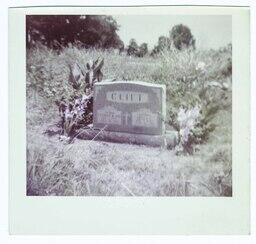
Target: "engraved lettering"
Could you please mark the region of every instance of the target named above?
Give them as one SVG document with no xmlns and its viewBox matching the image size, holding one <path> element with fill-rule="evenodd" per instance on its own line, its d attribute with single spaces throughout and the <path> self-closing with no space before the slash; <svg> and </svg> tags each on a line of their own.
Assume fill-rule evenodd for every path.
<svg viewBox="0 0 256 244">
<path fill-rule="evenodd" d="M 120 103 L 147 103 L 149 102 L 148 95 L 147 93 L 143 93 L 130 91 L 108 91 L 106 94 L 107 101 L 115 102 Z"/>
</svg>

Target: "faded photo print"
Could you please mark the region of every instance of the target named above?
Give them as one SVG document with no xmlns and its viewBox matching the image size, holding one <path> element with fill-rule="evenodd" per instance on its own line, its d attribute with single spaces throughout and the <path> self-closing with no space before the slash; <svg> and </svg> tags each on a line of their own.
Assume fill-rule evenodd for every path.
<svg viewBox="0 0 256 244">
<path fill-rule="evenodd" d="M 232 197 L 232 17 L 227 15 L 26 15 L 26 155 L 27 159 L 26 192 L 27 196 L 126 196 L 133 197 L 148 196 L 158 197 L 197 196 Z"/>
</svg>

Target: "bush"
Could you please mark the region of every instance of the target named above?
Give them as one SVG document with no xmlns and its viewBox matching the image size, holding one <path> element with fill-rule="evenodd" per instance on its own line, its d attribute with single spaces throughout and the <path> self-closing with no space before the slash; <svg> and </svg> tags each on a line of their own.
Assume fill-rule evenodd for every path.
<svg viewBox="0 0 256 244">
<path fill-rule="evenodd" d="M 180 51 L 170 50 L 171 51 L 162 52 L 160 56 L 162 64 L 153 76 L 156 82 L 164 83 L 167 88 L 168 119 L 167 123 L 172 127 L 179 131 L 180 142 L 177 148 L 177 153 L 193 153 L 193 145 L 206 142 L 210 134 L 215 128 L 215 124 L 213 119 L 220 109 L 224 109 L 231 106 L 231 92 L 223 86 L 225 79 L 230 79 L 231 72 L 223 74 L 223 69 L 218 67 L 224 67 L 224 69 L 232 69 L 232 64 L 230 60 L 231 53 L 227 52 L 221 53 L 216 51 L 202 52 L 187 50 Z"/>
<path fill-rule="evenodd" d="M 191 47 L 194 49 L 195 49 L 195 40 L 192 34 L 190 29 L 186 26 L 181 24 L 174 26 L 170 32 L 170 38 L 172 41 L 176 49 L 180 50 Z"/>
</svg>

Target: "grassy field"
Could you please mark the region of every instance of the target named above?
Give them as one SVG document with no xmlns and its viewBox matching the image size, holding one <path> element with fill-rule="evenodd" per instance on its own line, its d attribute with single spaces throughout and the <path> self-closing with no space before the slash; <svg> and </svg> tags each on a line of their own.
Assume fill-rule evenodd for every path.
<svg viewBox="0 0 256 244">
<path fill-rule="evenodd" d="M 27 195 L 79 195 L 88 196 L 92 195 L 115 196 L 232 196 L 232 105 L 231 101 L 232 93 L 231 85 L 223 91 L 220 87 L 209 88 L 210 96 L 200 97 L 201 102 L 207 101 L 210 105 L 218 102 L 218 110 L 211 119 L 216 128 L 209 134 L 208 139 L 194 146 L 193 155 L 183 154 L 179 155 L 173 150 L 132 145 L 108 143 L 97 141 L 84 141 L 76 139 L 71 145 L 59 140 L 58 136 L 49 137 L 43 133 L 48 127 L 59 120 L 57 108 L 54 101 L 64 95 L 69 96 L 71 88 L 68 82 L 69 71 L 68 65 L 77 61 L 83 69 L 86 69 L 86 62 L 104 56 L 105 62 L 103 69 L 104 79 L 138 80 L 165 84 L 167 88 L 167 110 L 168 114 L 187 103 L 193 104 L 197 95 L 197 88 L 203 84 L 217 83 L 221 86 L 230 82 L 231 78 L 227 68 L 231 57 L 231 51 L 227 49 L 223 50 L 168 52 L 154 58 L 150 57 L 138 58 L 115 54 L 115 52 L 78 49 L 73 47 L 64 49 L 60 54 L 45 48 L 32 49 L 27 51 Z M 198 69 L 198 63 L 205 63 L 204 71 Z"/>
</svg>

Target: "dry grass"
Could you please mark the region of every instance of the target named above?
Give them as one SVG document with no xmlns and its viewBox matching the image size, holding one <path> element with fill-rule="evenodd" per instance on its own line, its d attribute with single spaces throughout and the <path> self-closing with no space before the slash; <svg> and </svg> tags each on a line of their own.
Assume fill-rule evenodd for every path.
<svg viewBox="0 0 256 244">
<path fill-rule="evenodd" d="M 34 131 L 28 131 L 27 159 L 28 167 L 28 186 L 27 190 L 29 195 L 84 195 L 125 196 L 129 195 L 144 196 L 208 196 L 231 195 L 231 150 L 230 146 L 231 130 L 229 126 L 231 116 L 226 110 L 219 114 L 219 118 L 225 118 L 226 125 L 212 135 L 210 142 L 204 145 L 200 145 L 197 152 L 192 156 L 176 156 L 173 150 L 163 150 L 159 148 L 153 148 L 142 146 L 108 143 L 97 141 L 85 141 L 77 140 L 72 144 L 67 144 L 59 141 L 57 136 L 51 138 Z"/>
<path fill-rule="evenodd" d="M 179 80 L 182 75 L 188 77 L 196 75 L 195 66 L 198 61 L 209 59 L 207 64 L 211 68 L 204 78 L 206 81 L 214 78 L 216 80 L 222 79 L 221 74 L 222 64 L 217 65 L 218 61 L 223 59 L 214 52 L 211 59 L 209 53 L 204 55 L 200 53 L 196 54 L 179 54 L 170 60 L 155 58 L 130 58 L 126 56 L 120 56 L 114 53 L 79 50 L 75 48 L 70 48 L 58 55 L 48 50 L 35 50 L 28 53 L 28 78 L 29 82 L 27 96 L 27 195 L 62 195 L 89 196 L 93 195 L 110 196 L 228 196 L 232 195 L 231 128 L 231 107 L 226 107 L 219 111 L 214 119 L 217 126 L 207 142 L 198 146 L 194 155 L 184 156 L 177 156 L 174 151 L 135 145 L 109 143 L 97 141 L 83 141 L 76 139 L 71 145 L 58 140 L 58 136 L 48 137 L 42 133 L 49 125 L 55 123 L 58 117 L 57 109 L 53 103 L 52 87 L 56 90 L 57 96 L 68 89 L 67 79 L 68 75 L 67 63 L 75 60 L 84 65 L 89 59 L 93 59 L 97 56 L 105 56 L 105 65 L 103 71 L 105 78 L 115 78 L 131 80 L 141 80 L 153 82 L 167 81 L 175 79 Z M 168 65 L 168 69 L 163 70 L 164 65 Z M 30 70 L 32 65 L 37 71 Z M 175 68 L 169 68 L 175 63 Z M 159 74 L 159 69 L 164 71 Z M 190 66 L 184 65 L 189 62 Z M 40 89 L 37 87 L 40 82 Z"/>
</svg>

